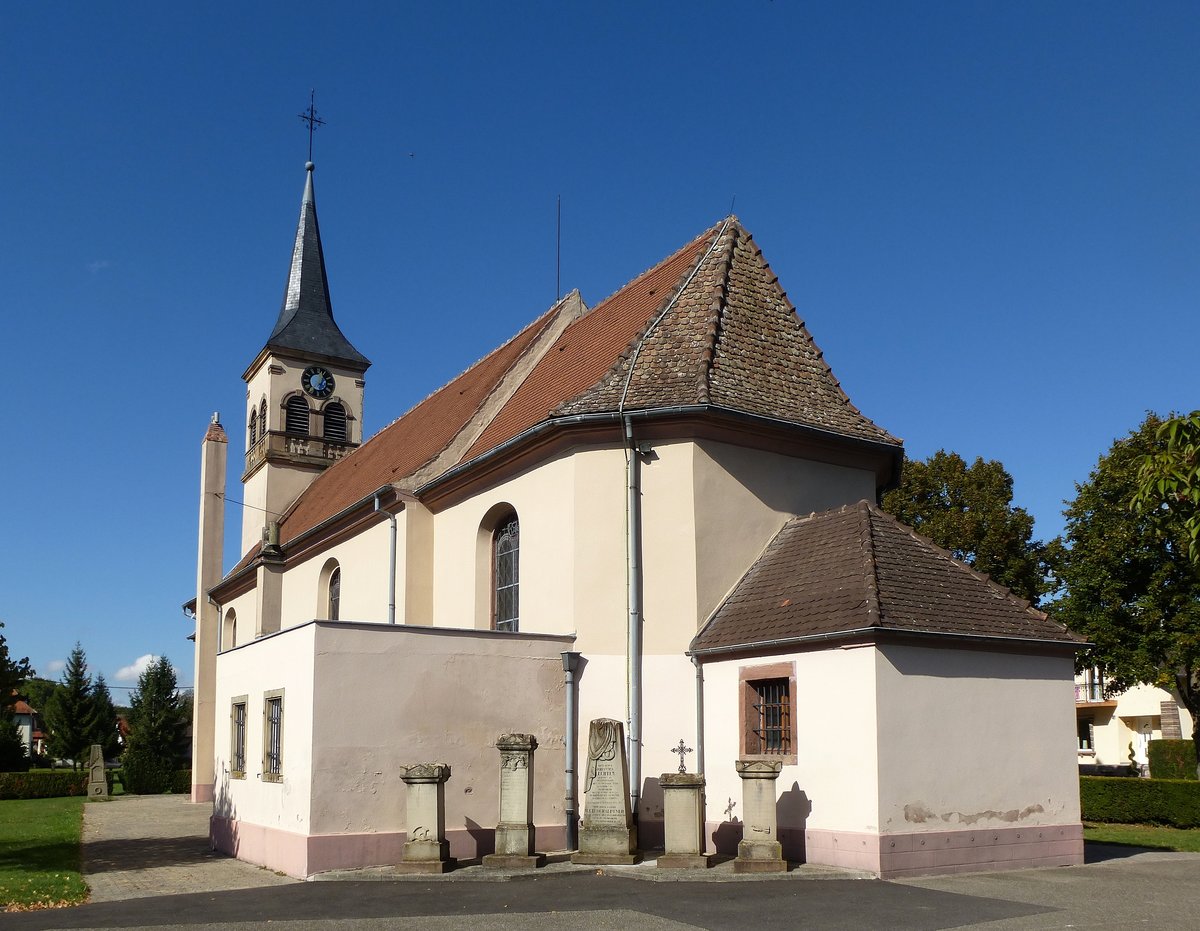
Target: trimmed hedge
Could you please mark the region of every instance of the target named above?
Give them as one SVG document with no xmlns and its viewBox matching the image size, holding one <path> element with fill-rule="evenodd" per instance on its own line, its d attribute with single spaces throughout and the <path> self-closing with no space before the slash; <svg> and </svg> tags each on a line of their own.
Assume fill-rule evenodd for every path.
<svg viewBox="0 0 1200 931">
<path fill-rule="evenodd" d="M 1197 759 L 1195 742 L 1191 740 L 1178 740 L 1156 739 L 1148 743 L 1148 755 L 1151 778 L 1183 780 L 1197 780 Z"/>
<path fill-rule="evenodd" d="M 0 800 L 17 799 L 33 799 L 87 795 L 88 773 L 69 770 L 59 771 L 36 771 L 20 773 L 0 773 Z"/>
<path fill-rule="evenodd" d="M 171 791 L 174 794 L 185 794 L 190 795 L 192 782 L 192 773 L 191 769 L 181 769 L 175 771 L 172 778 Z"/>
<path fill-rule="evenodd" d="M 1132 779 L 1080 776 L 1080 798 L 1083 821 L 1140 824 L 1159 824 L 1182 828 L 1200 827 L 1200 780 Z"/>
</svg>

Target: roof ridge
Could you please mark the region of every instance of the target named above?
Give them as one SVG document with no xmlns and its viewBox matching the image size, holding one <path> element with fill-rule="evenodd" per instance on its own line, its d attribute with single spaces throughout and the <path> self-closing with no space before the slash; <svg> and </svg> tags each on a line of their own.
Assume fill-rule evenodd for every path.
<svg viewBox="0 0 1200 931">
<path fill-rule="evenodd" d="M 870 503 L 864 498 L 852 506 L 857 510 L 864 538 L 864 550 L 866 577 L 865 582 L 867 594 L 867 609 L 869 626 L 883 626 L 883 621 L 878 582 L 878 566 L 875 554 L 875 544 L 871 516 Z M 873 614 L 874 620 L 870 620 Z"/>
<path fill-rule="evenodd" d="M 746 232 L 735 216 L 732 215 L 725 221 L 728 225 L 728 241 L 719 260 L 723 264 L 719 272 L 719 282 L 713 293 L 713 299 L 710 305 L 711 312 L 705 334 L 705 347 L 702 353 L 697 381 L 698 403 L 707 404 L 711 402 L 710 383 L 711 371 L 722 322 L 728 299 L 730 275 L 738 234 Z"/>
</svg>

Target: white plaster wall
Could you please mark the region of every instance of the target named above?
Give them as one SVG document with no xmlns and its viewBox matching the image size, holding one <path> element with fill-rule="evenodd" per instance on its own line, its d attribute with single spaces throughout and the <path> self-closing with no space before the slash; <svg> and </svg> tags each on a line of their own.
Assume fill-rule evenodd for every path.
<svg viewBox="0 0 1200 931">
<path fill-rule="evenodd" d="M 878 649 L 877 679 L 879 728 L 879 831 L 889 833 L 958 830 L 971 827 L 1008 827 L 1078 823 L 1079 809 L 1071 658 L 889 645 Z"/>
<path fill-rule="evenodd" d="M 871 472 L 705 440 L 695 446 L 694 458 L 696 611 L 692 633 L 703 624 L 787 520 L 798 515 L 818 512 L 861 500 L 875 501 L 875 475 Z"/>
<path fill-rule="evenodd" d="M 216 777 L 214 812 L 219 815 L 293 833 L 307 833 L 310 827 L 313 692 L 315 627 L 311 625 L 281 632 L 246 644 L 217 656 L 216 685 L 215 769 Z M 264 782 L 261 778 L 263 763 L 263 723 L 264 693 L 284 688 L 282 758 L 282 782 Z M 247 695 L 246 775 L 243 780 L 230 778 L 231 698 Z"/>
<path fill-rule="evenodd" d="M 236 646 L 250 642 L 254 637 L 257 627 L 256 623 L 257 605 L 255 590 L 251 589 L 245 593 L 236 597 L 226 604 L 221 605 L 221 633 L 219 641 L 219 650 L 224 651 L 232 649 Z M 236 644 L 226 642 L 224 628 L 224 621 L 230 608 L 236 612 L 237 622 Z"/>
<path fill-rule="evenodd" d="M 641 465 L 642 511 L 643 612 L 643 651 L 648 656 L 656 654 L 683 654 L 696 632 L 697 534 L 695 519 L 697 505 L 693 483 L 693 460 L 697 445 L 691 442 L 654 443 L 655 458 Z"/>
<path fill-rule="evenodd" d="M 870 647 L 853 647 L 704 664 L 705 702 L 707 820 L 714 823 L 728 820 L 724 810 L 730 798 L 736 803 L 733 816 L 741 820 L 743 786 L 733 766 L 740 753 L 739 676 L 740 667 L 785 662 L 795 662 L 796 686 L 793 709 L 796 725 L 797 764 L 784 766 L 776 784 L 781 799 L 779 827 L 873 832 L 878 830 L 879 757 L 876 736 L 877 721 L 874 650 Z"/>
</svg>

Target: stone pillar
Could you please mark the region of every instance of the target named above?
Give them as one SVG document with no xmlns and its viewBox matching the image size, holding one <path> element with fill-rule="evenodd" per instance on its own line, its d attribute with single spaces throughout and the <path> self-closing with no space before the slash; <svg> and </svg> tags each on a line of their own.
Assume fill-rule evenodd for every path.
<svg viewBox="0 0 1200 931">
<path fill-rule="evenodd" d="M 483 866 L 490 869 L 527 869 L 543 865 L 544 857 L 533 854 L 533 832 L 531 820 L 532 794 L 531 770 L 537 743 L 535 736 L 524 734 L 507 734 L 501 736 L 495 744 L 501 755 L 500 770 L 500 818 L 495 833 L 495 852 L 482 858 Z"/>
<path fill-rule="evenodd" d="M 102 749 L 100 745 L 91 745 L 88 766 L 89 777 L 87 791 L 87 799 L 104 799 L 108 797 L 108 788 Z"/>
<path fill-rule="evenodd" d="M 787 866 L 782 857 L 782 847 L 778 840 L 776 782 L 782 768 L 781 761 L 736 761 L 736 769 L 743 782 L 743 809 L 744 815 L 743 838 L 738 845 L 738 855 L 734 862 L 734 871 L 739 873 L 762 872 L 786 872 Z"/>
<path fill-rule="evenodd" d="M 658 857 L 657 868 L 704 869 L 710 865 L 710 857 L 704 854 L 704 793 L 705 779 L 702 774 L 680 773 L 661 774 L 660 783 L 664 796 L 664 853 Z"/>
<path fill-rule="evenodd" d="M 399 873 L 444 873 L 454 868 L 454 862 L 449 856 L 449 846 L 445 838 L 444 813 L 444 785 L 452 771 L 449 764 L 433 762 L 400 767 L 400 775 L 407 787 L 407 841 L 404 846 L 404 859 L 396 868 Z"/>
<path fill-rule="evenodd" d="M 196 582 L 191 802 L 195 803 L 211 802 L 214 797 L 215 774 L 216 680 L 215 672 L 221 619 L 218 607 L 209 601 L 208 591 L 220 582 L 223 572 L 224 507 L 228 439 L 215 413 L 202 443 L 201 487 L 199 515 L 197 573 Z"/>
<path fill-rule="evenodd" d="M 591 722 L 584 791 L 585 807 L 578 852 L 572 856 L 572 863 L 593 865 L 638 863 L 641 859 L 637 851 L 636 831 L 632 823 L 623 726 L 621 722 L 609 719 L 598 719 Z"/>
</svg>

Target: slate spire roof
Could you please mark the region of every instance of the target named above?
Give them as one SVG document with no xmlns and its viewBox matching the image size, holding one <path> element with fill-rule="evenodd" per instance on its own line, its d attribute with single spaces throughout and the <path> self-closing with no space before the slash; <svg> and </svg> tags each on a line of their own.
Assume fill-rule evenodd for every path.
<svg viewBox="0 0 1200 931">
<path fill-rule="evenodd" d="M 364 370 L 371 364 L 347 339 L 334 321 L 316 211 L 313 181 L 314 165 L 310 161 L 306 165 L 306 180 L 288 277 L 280 313 L 266 344 L 267 349 L 320 357 Z"/>
<path fill-rule="evenodd" d="M 953 558 L 949 553 L 872 504 L 862 501 L 832 510 L 792 519 L 783 527 L 692 641 L 692 651 L 700 654 L 731 652 L 772 642 L 799 643 L 873 632 L 949 635 L 958 637 L 1047 642 L 1078 646 L 1084 641 L 997 583 Z"/>
</svg>

